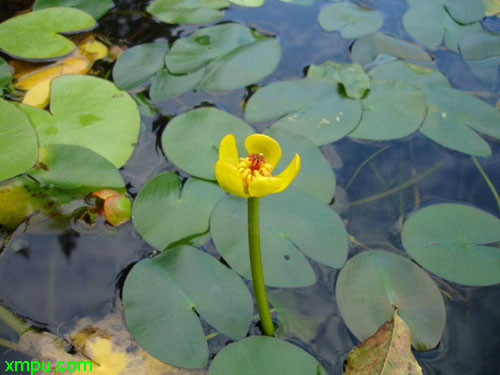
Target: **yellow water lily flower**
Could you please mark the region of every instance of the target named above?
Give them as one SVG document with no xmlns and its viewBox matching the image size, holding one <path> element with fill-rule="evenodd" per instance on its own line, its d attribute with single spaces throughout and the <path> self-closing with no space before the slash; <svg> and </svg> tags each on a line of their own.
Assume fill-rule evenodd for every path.
<svg viewBox="0 0 500 375">
<path fill-rule="evenodd" d="M 271 194 L 280 192 L 286 189 L 299 172 L 301 164 L 300 156 L 296 154 L 288 166 L 279 174 L 275 176 L 271 175 L 273 169 L 281 158 L 281 148 L 277 141 L 270 137 L 262 134 L 254 134 L 247 137 L 244 144 L 249 156 L 239 158 L 235 137 L 231 134 L 228 134 L 221 140 L 219 148 L 219 159 L 215 165 L 215 175 L 218 182 L 222 189 L 232 194 L 246 198 L 253 197 L 261 197 Z"/>
</svg>

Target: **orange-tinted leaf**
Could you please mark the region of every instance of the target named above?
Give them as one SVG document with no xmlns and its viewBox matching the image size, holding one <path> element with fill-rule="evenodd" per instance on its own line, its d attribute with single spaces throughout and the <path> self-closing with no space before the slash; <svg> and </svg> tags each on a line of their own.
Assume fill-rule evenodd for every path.
<svg viewBox="0 0 500 375">
<path fill-rule="evenodd" d="M 113 196 L 120 196 L 121 194 L 114 190 L 108 189 L 104 189 L 93 193 L 92 195 L 97 197 L 103 200 L 105 200 Z"/>
<path fill-rule="evenodd" d="M 105 200 L 104 205 L 104 214 L 106 219 L 111 225 L 116 226 L 125 223 L 129 221 L 131 216 L 131 202 L 127 197 L 114 195 Z"/>
</svg>

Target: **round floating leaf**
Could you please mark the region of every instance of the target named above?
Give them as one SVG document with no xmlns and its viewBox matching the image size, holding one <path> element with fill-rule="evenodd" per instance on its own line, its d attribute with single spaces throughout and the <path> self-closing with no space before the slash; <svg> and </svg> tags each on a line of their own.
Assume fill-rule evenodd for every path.
<svg viewBox="0 0 500 375">
<path fill-rule="evenodd" d="M 424 93 L 416 87 L 403 81 L 391 80 L 373 80 L 371 89 L 368 95 L 362 100 L 363 108 L 363 113 L 362 118 L 359 124 L 348 137 L 372 140 L 387 140 L 401 138 L 410 134 L 419 128 L 422 124 L 427 112 L 427 103 Z"/>
<path fill-rule="evenodd" d="M 317 199 L 325 203 L 330 203 L 333 197 L 336 185 L 335 177 L 333 170 L 324 156 L 318 148 L 310 141 L 307 138 L 280 128 L 273 128 L 266 131 L 266 134 L 272 137 L 280 144 L 282 151 L 282 156 L 280 161 L 273 172 L 273 176 L 279 173 L 285 168 L 296 153 L 300 154 L 301 162 L 301 169 L 299 173 L 292 183 L 296 187 L 310 194 Z"/>
<path fill-rule="evenodd" d="M 378 55 L 390 55 L 398 58 L 419 61 L 432 61 L 432 57 L 428 54 L 419 46 L 383 33 L 374 33 L 362 37 L 354 42 L 351 48 L 351 55 L 352 61 L 364 66 L 375 60 Z"/>
<path fill-rule="evenodd" d="M 377 11 L 364 8 L 356 4 L 344 3 L 331 4 L 324 7 L 321 11 L 318 17 L 318 21 L 321 27 L 327 31 L 333 31 L 340 30 L 341 36 L 345 39 L 351 39 L 358 38 L 364 35 L 377 31 L 382 27 L 383 21 L 382 15 Z"/>
<path fill-rule="evenodd" d="M 370 79 L 361 66 L 357 64 L 347 63 L 335 63 L 331 61 L 327 61 L 319 65 L 310 65 L 307 72 L 307 77 L 323 79 L 339 83 L 343 88 L 347 96 L 354 99 L 360 99 L 370 87 Z"/>
<path fill-rule="evenodd" d="M 491 152 L 490 145 L 473 130 L 500 140 L 500 113 L 497 109 L 474 97 L 458 90 L 437 86 L 425 93 L 429 107 L 427 117 L 419 131 L 439 144 L 451 149 L 472 155 L 481 156 L 489 156 Z"/>
<path fill-rule="evenodd" d="M 479 32 L 471 32 L 463 35 L 459 42 L 460 53 L 465 60 L 472 61 L 483 60 L 492 57 L 496 57 L 500 56 L 500 35 L 496 33 L 490 33 L 483 31 Z"/>
<path fill-rule="evenodd" d="M 383 323 L 392 318 L 394 307 L 398 307 L 398 315 L 405 321 L 410 328 L 412 336 L 412 344 L 419 350 L 430 350 L 438 344 L 446 322 L 446 314 L 443 299 L 438 289 L 432 280 L 425 272 L 410 261 L 398 255 L 381 250 L 372 250 L 357 255 L 347 261 L 339 275 L 336 286 L 337 303 L 343 319 L 347 326 L 360 341 L 364 341 L 374 334 Z"/>
<path fill-rule="evenodd" d="M 131 210 L 132 206 L 131 202 L 127 197 L 120 195 L 115 195 L 105 200 L 104 205 L 104 214 L 106 219 L 111 225 L 116 226 L 120 225 L 129 221 L 131 216 Z"/>
<path fill-rule="evenodd" d="M 200 108 L 178 116 L 169 122 L 162 136 L 162 146 L 167 158 L 179 168 L 194 176 L 215 181 L 214 168 L 215 164 L 218 159 L 218 149 L 220 141 L 226 134 L 234 134 L 238 142 L 238 150 L 244 150 L 243 142 L 246 137 L 253 133 L 253 129 L 240 119 L 216 108 Z"/>
<path fill-rule="evenodd" d="M 188 179 L 181 190 L 181 184 L 178 176 L 172 172 L 165 172 L 151 179 L 141 190 L 134 201 L 132 218 L 135 228 L 144 239 L 158 250 L 163 250 L 178 241 L 185 240 L 199 236 L 208 231 L 209 227 L 209 219 L 216 202 L 224 193 L 217 185 L 193 178 Z"/>
<path fill-rule="evenodd" d="M 37 0 L 33 6 L 33 10 L 39 10 L 47 8 L 58 7 L 74 7 L 86 12 L 91 15 L 96 19 L 102 17 L 113 5 L 112 0 Z"/>
<path fill-rule="evenodd" d="M 0 98 L 0 181 L 13 177 L 27 170 L 36 162 L 38 155 L 38 145 L 36 133 L 26 116 L 14 105 Z"/>
<path fill-rule="evenodd" d="M 264 0 L 229 0 L 230 2 L 241 6 L 250 7 L 259 7 L 263 5 L 264 4 Z"/>
<path fill-rule="evenodd" d="M 289 187 L 285 192 L 268 196 L 260 200 L 260 231 L 265 284 L 270 286 L 283 287 L 297 287 L 311 285 L 315 282 L 315 275 L 304 254 L 316 261 L 331 267 L 339 268 L 344 264 L 347 254 L 347 242 L 345 229 L 342 220 L 332 209 L 323 203 L 293 187 Z M 216 247 L 219 252 L 233 269 L 250 280 L 251 275 L 248 251 L 247 212 L 247 200 L 232 195 L 220 199 L 212 214 L 211 221 L 211 234 Z"/>
<path fill-rule="evenodd" d="M 50 112 L 25 105 L 19 106 L 28 116 L 38 135 L 41 145 L 60 144 L 70 144 L 86 147 L 103 156 L 113 163 L 116 167 L 120 167 L 125 163 L 132 153 L 139 134 L 140 118 L 135 102 L 127 93 L 118 89 L 110 82 L 99 78 L 82 75 L 65 75 L 52 80 Z"/>
<path fill-rule="evenodd" d="M 157 73 L 154 78 L 149 92 L 150 98 L 153 100 L 166 100 L 182 94 L 187 91 L 192 89 L 196 86 L 203 76 L 204 72 L 204 68 L 189 74 L 181 75 L 172 75 L 165 69 Z"/>
<path fill-rule="evenodd" d="M 154 0 L 147 8 L 148 12 L 162 21 L 169 24 L 177 24 L 182 23 L 189 24 L 206 23 L 216 21 L 224 16 L 224 12 L 218 10 L 228 7 L 229 3 L 224 0 Z"/>
<path fill-rule="evenodd" d="M 88 14 L 78 9 L 61 7 L 59 8 L 51 8 L 23 14 L 12 18 L 0 24 L 0 49 L 12 56 L 17 57 L 31 59 L 53 59 L 70 53 L 77 47 L 73 42 L 58 33 L 66 33 L 87 30 L 95 27 L 95 20 Z"/>
<path fill-rule="evenodd" d="M 37 166 L 27 173 L 41 184 L 40 188 L 50 192 L 55 195 L 59 193 L 72 198 L 81 196 L 96 191 L 104 189 L 109 189 L 125 191 L 125 184 L 119 172 L 114 165 L 102 156 L 86 148 L 72 145 L 55 144 L 41 147 L 40 148 L 40 154 Z"/>
<path fill-rule="evenodd" d="M 146 43 L 128 49 L 120 55 L 113 68 L 113 79 L 116 85 L 120 88 L 127 90 L 133 89 L 143 83 L 154 75 L 164 67 L 164 57 L 168 50 L 168 45 L 165 43 Z"/>
<path fill-rule="evenodd" d="M 258 90 L 248 101 L 245 111 L 245 118 L 251 122 L 259 122 L 280 119 L 272 126 L 283 128 L 306 137 L 317 145 L 326 144 L 337 140 L 348 134 L 360 121 L 362 109 L 360 101 L 342 97 L 338 92 L 337 84 L 314 78 L 296 80 L 274 83 Z"/>
<path fill-rule="evenodd" d="M 412 258 L 428 270 L 443 278 L 463 285 L 478 286 L 491 285 L 500 283 L 500 249 L 486 245 L 500 241 L 500 219 L 473 207 L 457 204 L 436 204 L 424 208 L 411 215 L 405 223 L 402 232 L 403 245 Z"/>
<path fill-rule="evenodd" d="M 258 336 L 253 336 L 227 346 L 220 351 L 212 362 L 208 372 L 209 375 L 253 375 L 257 374 L 262 375 L 275 375 L 279 374 L 294 375 L 302 375 L 306 374 L 315 375 L 327 375 L 325 369 L 320 365 L 316 359 L 302 349 L 292 344 L 282 340 L 270 337 Z"/>
<path fill-rule="evenodd" d="M 221 59 L 213 62 L 206 67 L 205 75 L 196 87 L 198 90 L 211 91 L 231 90 L 247 86 L 258 81 L 272 73 L 278 65 L 281 57 L 281 51 L 280 46 L 277 40 L 273 38 L 267 38 L 265 39 L 257 40 L 253 43 L 242 47 Z"/>
<path fill-rule="evenodd" d="M 203 329 L 197 314 L 208 323 L 224 334 L 237 340 L 244 337 L 249 327 L 253 311 L 253 302 L 249 291 L 241 279 L 232 271 L 223 265 L 210 255 L 189 246 L 183 246 L 171 249 L 153 258 L 141 261 L 134 266 L 128 275 L 123 288 L 123 299 L 126 322 L 129 330 L 140 345 L 152 355 L 165 362 L 178 366 L 189 368 L 203 368 L 208 360 L 208 348 Z"/>
<path fill-rule="evenodd" d="M 310 6 L 314 4 L 315 2 L 315 0 L 279 0 L 281 1 L 289 3 L 292 3 L 297 5 L 306 6 Z"/>
<path fill-rule="evenodd" d="M 8 83 L 12 81 L 12 72 L 9 64 L 1 57 L 0 58 L 0 97 L 2 94 L 2 90 Z"/>
<path fill-rule="evenodd" d="M 453 19 L 462 24 L 467 24 L 475 22 L 480 20 L 484 18 L 485 12 L 485 8 L 481 0 L 442 0 L 444 4 L 446 9 Z"/>
</svg>

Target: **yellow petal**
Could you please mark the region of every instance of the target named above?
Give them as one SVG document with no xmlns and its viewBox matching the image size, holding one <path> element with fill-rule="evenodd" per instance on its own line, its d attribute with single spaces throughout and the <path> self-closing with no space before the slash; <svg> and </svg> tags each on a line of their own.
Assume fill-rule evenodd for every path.
<svg viewBox="0 0 500 375">
<path fill-rule="evenodd" d="M 21 103 L 29 105 L 39 108 L 45 108 L 49 104 L 50 92 L 50 88 L 51 80 L 46 80 L 39 83 L 28 90 L 23 99 Z"/>
<path fill-rule="evenodd" d="M 276 178 L 280 179 L 282 182 L 281 188 L 278 192 L 282 191 L 287 188 L 290 184 L 296 177 L 300 170 L 301 166 L 301 160 L 299 155 L 295 154 L 294 158 L 292 160 L 289 164 Z"/>
<path fill-rule="evenodd" d="M 235 138 L 233 134 L 229 134 L 224 136 L 220 142 L 219 149 L 219 160 L 223 161 L 232 165 L 236 167 L 238 166 L 239 162 L 238 152 Z"/>
<path fill-rule="evenodd" d="M 223 190 L 231 194 L 247 198 L 249 195 L 245 193 L 241 176 L 236 166 L 224 161 L 220 160 L 215 163 L 215 175 L 219 185 Z"/>
<path fill-rule="evenodd" d="M 263 197 L 270 194 L 276 193 L 281 190 L 282 180 L 276 177 L 258 177 L 253 180 L 249 185 L 249 195 L 252 197 Z"/>
<path fill-rule="evenodd" d="M 281 149 L 277 141 L 270 137 L 266 135 L 262 134 L 254 134 L 249 136 L 245 140 L 245 147 L 248 153 L 249 154 L 256 153 L 260 153 L 264 154 L 266 159 L 266 163 L 272 164 L 273 169 L 281 158 Z"/>
</svg>

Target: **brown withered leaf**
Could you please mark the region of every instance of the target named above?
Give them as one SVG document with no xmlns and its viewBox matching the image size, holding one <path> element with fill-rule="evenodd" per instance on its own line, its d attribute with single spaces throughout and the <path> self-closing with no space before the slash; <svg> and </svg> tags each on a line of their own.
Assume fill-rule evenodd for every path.
<svg viewBox="0 0 500 375">
<path fill-rule="evenodd" d="M 422 370 L 415 358 L 411 350 L 411 333 L 409 328 L 402 318 L 398 316 L 396 308 L 392 319 L 386 322 L 370 337 L 364 342 L 352 350 L 347 357 L 347 365 L 344 375 L 422 375 Z"/>
</svg>

